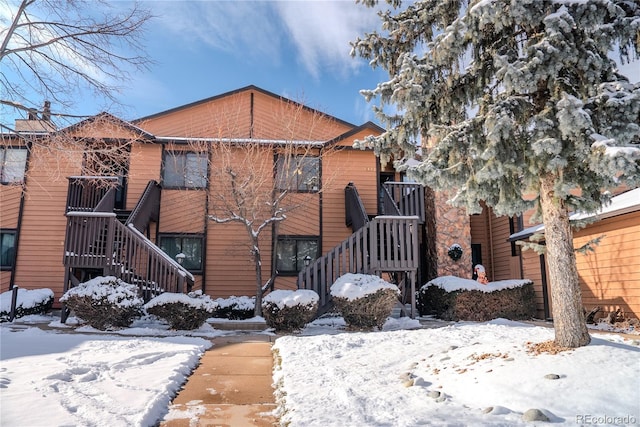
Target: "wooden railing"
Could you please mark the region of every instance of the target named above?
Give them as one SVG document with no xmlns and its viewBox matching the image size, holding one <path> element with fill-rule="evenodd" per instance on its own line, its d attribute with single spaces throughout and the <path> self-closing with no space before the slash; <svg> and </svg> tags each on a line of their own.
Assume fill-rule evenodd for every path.
<svg viewBox="0 0 640 427">
<path fill-rule="evenodd" d="M 85 268 L 102 269 L 104 275 L 111 275 L 119 278 L 128 283 L 138 285 L 145 300 L 164 292 L 184 292 L 194 283 L 194 277 L 174 260 L 162 251 L 131 225 L 126 227 L 116 219 L 115 213 L 92 212 L 67 212 L 68 221 L 63 264 L 70 268 Z"/>
<path fill-rule="evenodd" d="M 138 202 L 127 219 L 125 225 L 131 225 L 140 232 L 144 232 L 150 222 L 155 221 L 157 222 L 159 214 L 160 192 L 160 186 L 155 180 L 149 181 Z"/>
<path fill-rule="evenodd" d="M 350 227 L 355 232 L 364 226 L 369 220 L 368 216 L 358 192 L 354 184 L 351 181 L 345 188 L 345 220 L 346 226 Z"/>
<path fill-rule="evenodd" d="M 418 235 L 418 226 L 419 218 L 415 216 L 379 216 L 372 220 L 326 254 L 315 261 L 298 274 L 297 284 L 299 289 L 312 289 L 318 294 L 320 299 L 319 304 L 321 309 L 331 303 L 330 287 L 337 278 L 347 273 L 358 273 L 379 275 L 386 272 L 409 272 L 413 278 L 419 266 Z M 415 301 L 412 297 L 412 316 L 415 312 Z M 415 283 L 411 282 L 411 288 L 412 296 L 415 292 Z"/>
<path fill-rule="evenodd" d="M 118 177 L 100 176 L 73 176 L 68 178 L 69 182 L 68 186 L 67 203 L 66 212 L 76 211 L 87 212 L 92 212 L 98 207 L 101 212 L 112 211 L 115 203 L 115 194 L 118 183 Z"/>
<path fill-rule="evenodd" d="M 425 220 L 425 211 L 424 188 L 421 184 L 416 183 L 398 182 L 385 182 L 383 185 L 383 207 L 384 211 L 380 214 L 389 215 L 418 216 L 421 225 Z"/>
</svg>

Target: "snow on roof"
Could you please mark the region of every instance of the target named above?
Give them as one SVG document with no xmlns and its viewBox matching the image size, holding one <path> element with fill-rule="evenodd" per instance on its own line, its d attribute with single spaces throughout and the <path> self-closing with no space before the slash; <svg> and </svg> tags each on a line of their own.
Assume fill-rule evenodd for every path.
<svg viewBox="0 0 640 427">
<path fill-rule="evenodd" d="M 600 220 L 640 210 L 640 188 L 636 188 L 625 192 L 613 197 L 610 204 L 604 207 L 596 213 L 586 213 L 576 212 L 570 216 L 570 220 L 582 220 L 595 217 Z M 544 224 L 539 224 L 524 229 L 509 236 L 509 241 L 523 240 L 537 233 L 544 232 Z"/>
</svg>

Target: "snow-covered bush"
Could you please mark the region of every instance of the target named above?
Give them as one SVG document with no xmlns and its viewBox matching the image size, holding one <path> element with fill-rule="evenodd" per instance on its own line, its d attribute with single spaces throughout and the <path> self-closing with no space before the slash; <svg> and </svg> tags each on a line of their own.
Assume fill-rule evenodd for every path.
<svg viewBox="0 0 640 427">
<path fill-rule="evenodd" d="M 421 315 L 432 315 L 445 320 L 486 321 L 498 318 L 504 318 L 512 320 L 524 320 L 533 318 L 536 312 L 535 294 L 532 281 L 526 279 L 520 280 L 507 280 L 492 282 L 484 285 L 474 280 L 464 279 L 451 276 L 443 276 L 430 281 L 418 290 L 416 300 L 418 309 Z"/>
<path fill-rule="evenodd" d="M 219 298 L 214 300 L 215 309 L 212 317 L 221 318 L 232 320 L 245 320 L 254 317 L 255 307 L 255 297 L 241 296 L 238 297 L 234 296 L 227 298 Z"/>
<path fill-rule="evenodd" d="M 302 328 L 316 316 L 318 308 L 319 297 L 316 291 L 300 289 L 298 290 L 275 290 L 266 295 L 263 300 L 262 305 L 263 316 L 267 325 L 277 331 L 289 331 L 298 330 Z"/>
<path fill-rule="evenodd" d="M 65 303 L 68 309 L 74 312 L 75 316 L 97 329 L 104 330 L 114 327 L 129 327 L 134 319 L 142 314 L 141 308 L 144 300 L 138 296 L 138 287 L 127 283 L 113 276 L 100 276 L 83 283 L 69 290 L 60 298 L 61 302 Z"/>
<path fill-rule="evenodd" d="M 201 327 L 205 322 L 214 313 L 215 305 L 208 295 L 203 295 L 201 291 L 186 294 L 178 293 L 164 293 L 152 299 L 142 307 L 150 314 L 165 320 L 172 329 L 181 330 L 192 330 Z"/>
<path fill-rule="evenodd" d="M 26 315 L 47 313 L 51 308 L 54 300 L 54 294 L 52 290 L 47 288 L 27 290 L 29 289 L 18 288 L 17 293 L 15 312 L 15 319 Z M 0 294 L 0 322 L 4 322 L 9 320 L 10 316 L 13 290 L 8 291 Z"/>
<path fill-rule="evenodd" d="M 361 329 L 371 329 L 376 327 L 380 330 L 392 312 L 394 307 L 397 303 L 400 292 L 397 286 L 387 282 L 378 276 L 347 273 L 337 279 L 330 289 L 335 305 L 349 327 Z"/>
</svg>

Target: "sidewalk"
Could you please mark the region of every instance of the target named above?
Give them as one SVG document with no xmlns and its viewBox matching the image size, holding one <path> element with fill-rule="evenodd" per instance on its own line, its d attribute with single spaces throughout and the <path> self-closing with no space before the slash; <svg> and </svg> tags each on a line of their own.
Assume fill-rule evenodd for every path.
<svg viewBox="0 0 640 427">
<path fill-rule="evenodd" d="M 204 353 L 199 364 L 171 404 L 168 413 L 160 424 L 161 427 L 243 427 L 247 426 L 266 427 L 277 425 L 275 417 L 272 413 L 276 407 L 273 394 L 272 381 L 273 360 L 271 350 L 275 336 L 247 333 L 216 338 L 212 339 L 214 345 Z"/>
</svg>

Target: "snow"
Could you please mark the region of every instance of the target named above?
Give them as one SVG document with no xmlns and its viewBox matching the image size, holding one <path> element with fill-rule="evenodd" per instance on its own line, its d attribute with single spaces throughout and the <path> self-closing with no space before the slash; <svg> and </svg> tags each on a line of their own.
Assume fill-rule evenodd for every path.
<svg viewBox="0 0 640 427">
<path fill-rule="evenodd" d="M 275 290 L 266 295 L 263 300 L 264 302 L 273 303 L 280 309 L 287 307 L 304 306 L 313 306 L 317 304 L 319 300 L 318 294 L 312 290 L 298 289 L 300 290 Z"/>
<path fill-rule="evenodd" d="M 385 281 L 379 277 L 374 275 L 356 274 L 349 273 L 341 276 L 337 279 L 331 287 L 330 290 L 332 296 L 351 300 L 357 299 L 376 292 L 381 289 L 391 289 L 398 291 L 398 287 Z"/>
<path fill-rule="evenodd" d="M 522 420 L 523 412 L 537 408 L 556 425 L 631 425 L 640 423 L 640 336 L 614 334 L 592 329 L 592 342 L 587 346 L 554 354 L 531 352 L 529 344 L 553 340 L 553 330 L 547 326 L 499 319 L 484 323 L 464 322 L 453 323 L 427 319 L 389 318 L 380 332 L 349 332 L 342 317 L 319 318 L 297 334 L 278 337 L 273 345 L 281 360 L 272 373 L 282 422 L 293 427 L 459 425 L 507 426 L 534 425 Z M 135 321 L 132 327 L 106 333 L 81 324 L 73 317 L 64 325 L 51 315 L 35 315 L 0 324 L 0 397 L 2 404 L 0 425 L 12 426 L 84 425 L 89 426 L 152 426 L 167 415 L 170 402 L 197 364 L 203 352 L 211 346 L 211 338 L 236 332 L 216 330 L 208 324 L 195 331 L 173 331 L 150 315 Z M 367 276 L 353 275 L 342 280 L 342 287 L 353 288 L 356 283 L 372 288 L 387 286 Z M 449 277 L 436 279 L 439 285 L 469 289 L 473 281 Z M 194 403 L 194 414 L 203 408 Z M 273 334 L 269 329 L 258 333 Z"/>
<path fill-rule="evenodd" d="M 54 297 L 54 292 L 50 289 L 36 289 L 30 290 L 23 288 L 18 288 L 16 300 L 17 304 L 16 308 L 21 307 L 24 309 L 30 309 L 44 303 L 48 300 Z M 0 294 L 0 313 L 8 313 L 11 309 L 12 295 L 13 291 L 8 291 Z"/>
<path fill-rule="evenodd" d="M 531 283 L 531 281 L 526 279 L 515 279 L 490 282 L 486 284 L 482 284 L 475 280 L 461 278 L 453 276 L 441 276 L 427 283 L 423 286 L 436 286 L 442 288 L 447 292 L 451 292 L 461 290 L 475 290 L 485 292 L 491 292 L 506 289 L 510 289 Z"/>
</svg>

